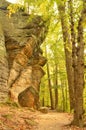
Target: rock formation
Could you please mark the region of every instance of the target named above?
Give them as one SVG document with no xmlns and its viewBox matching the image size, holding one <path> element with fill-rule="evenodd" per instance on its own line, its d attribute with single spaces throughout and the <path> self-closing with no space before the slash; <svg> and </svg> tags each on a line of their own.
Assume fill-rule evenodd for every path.
<svg viewBox="0 0 86 130">
<path fill-rule="evenodd" d="M 40 46 L 44 40 L 47 32 L 47 28 L 46 23 L 41 17 L 36 15 L 31 19 L 30 15 L 22 11 L 16 12 L 14 15 L 13 13 L 9 19 L 8 15 L 8 11 L 7 6 L 10 4 L 4 0 L 1 0 L 0 3 L 0 73 L 0 100 L 2 97 L 2 101 L 5 100 L 7 94 L 9 93 L 10 99 L 13 101 L 18 103 L 18 99 L 21 106 L 25 106 L 36 108 L 38 107 L 39 95 L 38 96 L 39 92 L 40 83 L 41 79 L 44 74 L 44 72 L 42 68 L 45 64 L 46 62 L 46 58 L 42 56 L 42 51 L 40 47 Z M 6 91 L 6 93 L 3 92 Z"/>
</svg>

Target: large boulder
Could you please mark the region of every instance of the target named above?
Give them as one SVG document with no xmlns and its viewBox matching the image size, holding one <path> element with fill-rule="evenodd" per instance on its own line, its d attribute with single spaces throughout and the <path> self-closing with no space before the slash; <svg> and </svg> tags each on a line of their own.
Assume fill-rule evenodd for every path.
<svg viewBox="0 0 86 130">
<path fill-rule="evenodd" d="M 37 90 L 36 92 L 36 89 L 34 87 L 30 86 L 29 87 L 19 94 L 18 98 L 19 102 L 20 105 L 24 107 L 31 107 L 35 109 L 38 109 L 39 107 L 39 101 L 38 103 L 39 96 L 37 95 L 39 95 Z"/>
</svg>

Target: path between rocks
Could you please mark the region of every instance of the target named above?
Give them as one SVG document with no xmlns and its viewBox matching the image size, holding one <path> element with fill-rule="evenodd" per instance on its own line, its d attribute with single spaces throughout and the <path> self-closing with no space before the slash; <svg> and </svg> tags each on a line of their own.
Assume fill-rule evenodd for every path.
<svg viewBox="0 0 86 130">
<path fill-rule="evenodd" d="M 72 130 L 72 129 L 65 127 L 64 126 L 70 123 L 72 119 L 72 116 L 70 114 L 66 113 L 60 113 L 54 112 L 50 112 L 46 114 L 40 113 L 37 115 L 38 120 L 37 121 L 38 125 L 36 129 L 34 130 Z"/>
<path fill-rule="evenodd" d="M 46 114 L 42 113 L 38 111 L 34 111 L 33 109 L 29 110 L 28 108 L 20 108 L 12 106 L 6 105 L 1 105 L 0 108 L 0 130 L 86 130 L 86 127 L 81 129 L 82 128 L 79 128 L 74 126 L 68 127 L 70 126 L 64 126 L 71 123 L 73 117 L 72 114 L 66 113 L 59 113 L 54 111 L 50 111 Z"/>
</svg>

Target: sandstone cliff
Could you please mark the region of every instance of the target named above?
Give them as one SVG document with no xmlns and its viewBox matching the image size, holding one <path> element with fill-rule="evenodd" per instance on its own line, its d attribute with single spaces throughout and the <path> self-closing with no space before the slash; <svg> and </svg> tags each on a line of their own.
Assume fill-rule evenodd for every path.
<svg viewBox="0 0 86 130">
<path fill-rule="evenodd" d="M 8 11 L 7 6 L 10 4 L 4 0 L 1 0 L 0 3 L 0 99 L 2 99 L 2 101 L 6 101 L 4 100 L 7 99 L 8 92 L 9 93 L 10 99 L 15 102 L 18 102 L 18 99 L 21 106 L 26 106 L 38 108 L 39 92 L 40 82 L 42 77 L 44 74 L 44 72 L 42 68 L 46 62 L 46 58 L 42 56 L 42 51 L 40 47 L 44 40 L 47 32 L 47 28 L 46 23 L 41 17 L 36 15 L 31 19 L 29 14 L 26 13 L 22 11 L 16 12 L 14 15 L 13 13 L 9 19 L 8 15 Z M 31 20 L 28 19 L 30 18 Z"/>
</svg>

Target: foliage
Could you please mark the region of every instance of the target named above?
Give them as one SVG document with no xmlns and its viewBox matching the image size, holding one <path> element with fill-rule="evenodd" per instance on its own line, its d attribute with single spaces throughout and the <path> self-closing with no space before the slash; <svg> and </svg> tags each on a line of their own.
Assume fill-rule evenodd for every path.
<svg viewBox="0 0 86 130">
<path fill-rule="evenodd" d="M 9 17 L 13 14 L 19 11 L 24 11 L 25 9 L 23 5 L 17 4 L 10 4 L 7 9 L 9 10 L 9 15 L 8 13 Z"/>
</svg>

